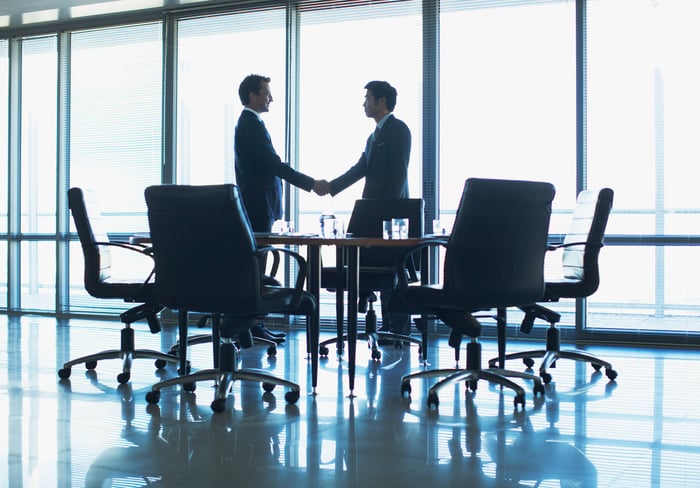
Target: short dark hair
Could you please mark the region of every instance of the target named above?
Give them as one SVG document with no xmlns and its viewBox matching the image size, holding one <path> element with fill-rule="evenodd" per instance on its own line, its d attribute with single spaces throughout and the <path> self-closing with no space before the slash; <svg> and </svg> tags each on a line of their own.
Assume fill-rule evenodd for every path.
<svg viewBox="0 0 700 488">
<path fill-rule="evenodd" d="M 257 93 L 261 90 L 263 81 L 264 82 L 270 83 L 270 78 L 268 77 L 255 74 L 251 74 L 246 76 L 239 86 L 239 90 L 238 91 L 240 100 L 243 105 L 247 105 L 249 102 L 249 95 L 251 91 Z"/>
<path fill-rule="evenodd" d="M 371 81 L 363 87 L 371 92 L 375 99 L 385 98 L 387 109 L 392 112 L 396 104 L 397 92 L 395 88 L 385 81 Z"/>
</svg>

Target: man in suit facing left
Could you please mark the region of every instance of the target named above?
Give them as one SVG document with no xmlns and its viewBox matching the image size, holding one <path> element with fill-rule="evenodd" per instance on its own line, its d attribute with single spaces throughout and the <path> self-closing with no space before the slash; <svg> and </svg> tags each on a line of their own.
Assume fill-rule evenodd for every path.
<svg viewBox="0 0 700 488">
<path fill-rule="evenodd" d="M 320 180 L 315 191 L 321 195 L 329 193 L 334 196 L 361 179 L 366 178 L 361 198 L 387 199 L 392 198 L 409 198 L 407 176 L 411 145 L 411 133 L 406 124 L 393 115 L 397 97 L 397 90 L 385 81 L 371 81 L 364 86 L 366 91 L 363 105 L 366 116 L 375 120 L 376 124 L 375 130 L 368 138 L 359 160 L 343 174 L 329 182 Z M 386 313 L 383 306 L 382 330 L 387 330 L 394 333 L 406 335 L 410 334 L 410 316 L 398 313 Z M 382 292 L 382 302 L 385 301 L 386 292 Z"/>
<path fill-rule="evenodd" d="M 270 77 L 252 74 L 243 79 L 239 87 L 239 97 L 244 107 L 236 125 L 234 141 L 236 182 L 240 189 L 242 200 L 254 232 L 270 232 L 274 221 L 283 218 L 283 203 L 282 179 L 307 191 L 318 190 L 316 180 L 294 169 L 287 163 L 283 162 L 274 149 L 270 136 L 263 122 L 261 114 L 269 111 L 269 106 L 273 99 L 270 89 Z M 252 335 L 280 342 L 284 340 L 284 334 L 270 332 L 261 321 L 252 330 Z"/>
<path fill-rule="evenodd" d="M 357 162 L 344 173 L 330 182 L 320 181 L 318 187 L 318 193 L 322 195 L 329 193 L 333 196 L 365 177 L 365 184 L 361 198 L 409 198 L 407 176 L 411 145 L 411 133 L 406 124 L 393 115 L 397 97 L 397 90 L 385 81 L 371 81 L 365 85 L 366 92 L 363 105 L 366 116 L 375 120 L 376 128 L 366 141 L 365 148 Z"/>
</svg>

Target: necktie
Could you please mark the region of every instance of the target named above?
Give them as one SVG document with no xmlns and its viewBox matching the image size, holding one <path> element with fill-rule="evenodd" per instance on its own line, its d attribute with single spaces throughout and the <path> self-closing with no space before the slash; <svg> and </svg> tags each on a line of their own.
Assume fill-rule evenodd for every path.
<svg viewBox="0 0 700 488">
<path fill-rule="evenodd" d="M 377 127 L 374 131 L 372 135 L 369 151 L 367 157 L 368 155 L 368 160 L 370 159 L 374 152 L 376 141 L 381 128 Z"/>
</svg>

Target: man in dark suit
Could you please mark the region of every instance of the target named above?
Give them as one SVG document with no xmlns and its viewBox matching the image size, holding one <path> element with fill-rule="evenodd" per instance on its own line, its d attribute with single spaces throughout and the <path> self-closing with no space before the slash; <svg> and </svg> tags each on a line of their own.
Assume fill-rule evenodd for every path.
<svg viewBox="0 0 700 488">
<path fill-rule="evenodd" d="M 362 195 L 363 198 L 409 198 L 407 175 L 411 144 L 411 134 L 406 124 L 392 115 L 396 102 L 397 90 L 385 81 L 372 81 L 365 85 L 366 92 L 363 106 L 367 117 L 374 119 L 377 124 L 375 131 L 367 139 L 365 148 L 358 161 L 342 175 L 334 179 L 329 183 L 322 181 L 319 185 L 320 194 L 329 193 L 333 196 L 365 177 L 365 184 Z"/>
<path fill-rule="evenodd" d="M 283 162 L 274 149 L 270 136 L 263 122 L 261 114 L 269 111 L 269 106 L 273 99 L 269 86 L 270 77 L 251 74 L 242 81 L 239 87 L 239 97 L 244 107 L 236 125 L 234 142 L 235 148 L 235 167 L 236 181 L 239 186 L 244 206 L 254 232 L 270 232 L 274 221 L 283 218 L 283 203 L 282 178 L 293 185 L 308 191 L 316 188 L 315 179 L 293 169 L 288 163 Z M 270 332 L 261 321 L 252 330 L 253 336 L 262 337 L 280 342 L 284 340 L 284 334 Z"/>
<path fill-rule="evenodd" d="M 321 195 L 329 193 L 333 196 L 365 177 L 365 183 L 362 198 L 409 198 L 407 175 L 411 145 L 411 133 L 406 124 L 393 115 L 397 97 L 397 90 L 385 81 L 371 81 L 365 85 L 366 92 L 363 106 L 366 116 L 374 119 L 377 124 L 375 131 L 368 137 L 364 150 L 356 164 L 349 168 L 345 173 L 329 182 L 323 180 L 319 182 L 315 191 Z M 410 334 L 410 316 L 396 313 L 387 314 L 383 310 L 382 329 L 399 334 Z M 382 292 L 382 303 L 386 293 Z"/>
</svg>

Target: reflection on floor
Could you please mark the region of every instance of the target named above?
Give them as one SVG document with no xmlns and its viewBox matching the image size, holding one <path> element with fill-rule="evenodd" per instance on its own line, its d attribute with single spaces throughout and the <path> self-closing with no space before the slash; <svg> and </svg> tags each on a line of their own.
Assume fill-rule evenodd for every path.
<svg viewBox="0 0 700 488">
<path fill-rule="evenodd" d="M 56 372 L 69 357 L 118 346 L 119 323 L 81 320 L 62 322 L 47 318 L 0 316 L 0 411 L 6 420 L 0 430 L 0 487 L 198 486 L 399 487 L 425 486 L 652 487 L 698 486 L 700 475 L 700 352 L 615 348 L 596 348 L 620 373 L 615 384 L 588 366 L 560 360 L 544 398 L 534 402 L 529 384 L 525 411 L 514 412 L 512 392 L 481 383 L 474 396 L 458 384 L 441 390 L 439 410 L 426 409 L 428 382 L 414 382 L 410 399 L 400 397 L 400 375 L 422 368 L 416 347 L 399 349 L 384 345 L 381 363 L 372 362 L 367 348 L 358 347 L 356 398 L 348 399 L 347 361 L 333 354 L 321 364 L 318 396 L 310 395 L 310 366 L 306 360 L 304 335 L 294 330 L 275 358 L 269 360 L 263 347 L 243 351 L 242 366 L 273 370 L 302 385 L 302 398 L 294 405 L 286 405 L 281 390 L 266 395 L 258 384 L 235 384 L 227 413 L 213 415 L 209 406 L 215 390 L 203 382 L 193 394 L 165 389 L 157 407 L 148 406 L 144 393 L 159 377 L 150 360 L 135 360 L 130 384 L 117 386 L 118 360 L 102 362 L 92 374 L 76 367 L 69 381 L 59 381 Z M 177 334 L 168 328 L 157 336 L 138 326 L 136 346 L 168 350 Z M 442 338 L 430 347 L 431 367 L 452 367 L 453 352 Z M 193 369 L 210 367 L 210 345 L 191 347 Z M 495 343 L 484 342 L 484 357 L 494 355 Z M 509 350 L 529 347 L 533 344 L 509 344 Z M 160 375 L 176 375 L 172 365 Z"/>
</svg>

